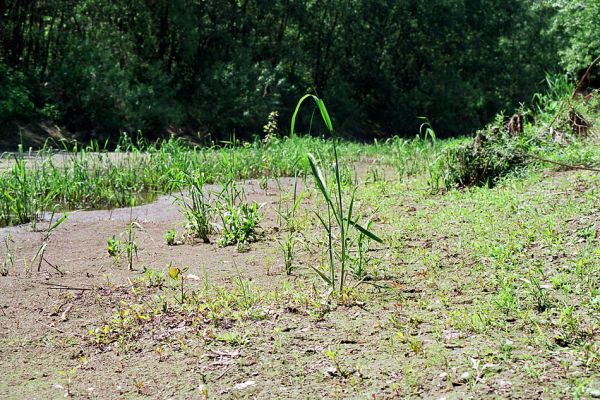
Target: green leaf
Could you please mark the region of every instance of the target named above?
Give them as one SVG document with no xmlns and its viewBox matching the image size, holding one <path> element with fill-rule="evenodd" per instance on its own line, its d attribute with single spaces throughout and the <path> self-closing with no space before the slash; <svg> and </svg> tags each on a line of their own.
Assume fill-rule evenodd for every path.
<svg viewBox="0 0 600 400">
<path fill-rule="evenodd" d="M 379 243 L 383 244 L 384 242 L 383 240 L 373 233 L 360 225 L 356 222 L 351 220 L 348 220 L 349 223 L 361 233 L 368 237 L 369 238 Z"/>
<path fill-rule="evenodd" d="M 327 201 L 334 209 L 333 204 L 331 199 L 321 171 L 317 164 L 316 160 L 312 154 L 308 154 L 309 163 L 315 179 L 317 185 L 319 189 Z"/>
<path fill-rule="evenodd" d="M 323 272 L 311 265 L 310 267 L 329 285 L 332 286 L 332 280 L 323 273 Z"/>
<path fill-rule="evenodd" d="M 301 105 L 306 99 L 311 97 L 315 98 L 316 97 L 310 94 L 306 94 L 299 100 L 297 104 L 294 112 L 292 117 L 291 124 L 290 135 L 293 136 L 295 132 L 295 130 L 294 132 L 296 118 L 299 111 Z"/>
<path fill-rule="evenodd" d="M 68 219 L 69 215 L 68 213 L 64 213 L 56 222 L 54 222 L 48 230 L 50 232 L 51 232 L 57 228 L 60 225 L 67 219 Z"/>
<path fill-rule="evenodd" d="M 292 209 L 295 211 L 298 207 L 304 195 L 304 192 L 301 192 L 295 202 Z"/>
<path fill-rule="evenodd" d="M 319 99 L 315 97 L 315 101 L 316 101 L 321 113 L 323 119 L 328 129 L 331 134 L 333 133 L 333 128 L 331 120 L 323 100 Z"/>
<path fill-rule="evenodd" d="M 315 214 L 322 224 L 328 233 L 329 234 L 331 233 L 331 229 L 330 225 L 326 223 L 322 217 L 317 213 L 315 211 Z"/>
<path fill-rule="evenodd" d="M 293 136 L 295 132 L 295 126 L 297 115 L 302 104 L 306 99 L 311 98 L 314 100 L 320 111 L 323 120 L 330 134 L 333 134 L 333 128 L 331 120 L 329 114 L 323 101 L 316 96 L 311 94 L 307 94 L 300 98 L 297 104 L 291 120 L 290 136 Z"/>
</svg>

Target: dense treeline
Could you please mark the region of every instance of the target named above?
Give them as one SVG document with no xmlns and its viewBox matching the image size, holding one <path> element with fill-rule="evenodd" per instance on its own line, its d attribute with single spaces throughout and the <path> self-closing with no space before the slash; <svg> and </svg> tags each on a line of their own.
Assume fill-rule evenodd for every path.
<svg viewBox="0 0 600 400">
<path fill-rule="evenodd" d="M 7 127 L 10 122 L 47 118 L 72 131 L 95 133 L 99 138 L 137 129 L 154 136 L 165 135 L 168 130 L 198 132 L 203 138 L 222 139 L 235 133 L 238 137 L 261 133 L 269 112 L 276 110 L 286 122 L 299 95 L 312 89 L 327 100 L 338 129 L 346 134 L 376 136 L 399 134 L 413 135 L 422 121 L 418 117 L 427 117 L 436 129 L 446 134 L 466 133 L 488 121 L 494 113 L 528 100 L 547 72 L 566 71 L 577 73 L 600 49 L 600 6 L 598 0 L 564 1 L 488 0 L 331 0 L 325 1 L 263 0 L 205 1 L 197 0 L 0 0 L 0 123 Z"/>
</svg>

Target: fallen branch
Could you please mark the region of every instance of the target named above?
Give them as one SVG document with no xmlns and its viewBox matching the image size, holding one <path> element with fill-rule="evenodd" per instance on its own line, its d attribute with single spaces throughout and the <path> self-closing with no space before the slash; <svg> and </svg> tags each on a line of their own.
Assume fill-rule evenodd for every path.
<svg viewBox="0 0 600 400">
<path fill-rule="evenodd" d="M 580 90 L 583 83 L 588 77 L 590 74 L 592 69 L 600 60 L 600 56 L 597 57 L 597 58 L 593 60 L 591 64 L 588 67 L 586 71 L 581 78 L 574 90 L 571 97 L 573 99 L 579 91 Z"/>
<path fill-rule="evenodd" d="M 79 290 L 84 291 L 89 290 L 93 290 L 93 288 L 87 288 L 73 287 L 55 283 L 49 283 L 43 282 L 42 284 L 47 286 L 51 286 L 47 289 L 52 289 L 71 290 Z"/>
<path fill-rule="evenodd" d="M 545 159 L 534 155 L 529 153 L 524 153 L 524 156 L 528 157 L 533 158 L 540 161 L 556 165 L 566 168 L 574 170 L 585 170 L 595 172 L 600 172 L 600 169 L 582 165 L 576 165 L 568 164 L 556 161 Z"/>
</svg>

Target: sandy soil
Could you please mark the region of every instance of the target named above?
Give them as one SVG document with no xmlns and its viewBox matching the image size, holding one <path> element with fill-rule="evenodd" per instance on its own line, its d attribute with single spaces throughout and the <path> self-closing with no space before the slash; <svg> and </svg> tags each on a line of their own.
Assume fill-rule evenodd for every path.
<svg viewBox="0 0 600 400">
<path fill-rule="evenodd" d="M 43 232 L 33 232 L 29 225 L 0 229 L 0 240 L 10 233 L 16 244 L 16 268 L 21 271 L 0 279 L 0 337 L 4 343 L 0 351 L 0 370 L 9 375 L 3 377 L 0 386 L 0 396 L 36 398 L 46 398 L 50 392 L 60 396 L 60 389 L 53 392 L 42 382 L 48 379 L 57 380 L 57 371 L 66 369 L 84 350 L 78 347 L 47 351 L 40 341 L 81 338 L 89 326 L 112 313 L 113 309 L 95 299 L 99 292 L 114 297 L 130 286 L 130 279 L 139 276 L 144 265 L 160 269 L 171 263 L 188 269 L 188 273 L 201 277 L 207 276 L 211 282 L 222 285 L 238 274 L 251 277 L 262 286 L 269 287 L 276 284 L 283 275 L 266 275 L 264 257 L 273 256 L 273 272 L 278 272 L 279 247 L 267 239 L 251 244 L 251 251 L 240 252 L 235 246 L 222 248 L 214 244 L 186 244 L 168 247 L 162 234 L 172 227 L 183 233 L 185 222 L 171 196 L 163 196 L 151 203 L 133 208 L 133 218 L 139 225 L 136 235 L 140 248 L 134 264 L 135 271 L 129 271 L 123 260 L 117 266 L 107 252 L 106 239 L 123 232 L 130 220 L 130 208 L 71 212 L 68 220 L 55 231 L 50 239 L 45 258 L 63 272 L 64 277 L 44 262 L 38 274 L 36 265 L 28 274 L 24 270 L 24 258 L 31 261 L 42 242 Z M 274 228 L 276 215 L 273 210 L 278 197 L 271 188 L 268 193 L 258 187 L 258 181 L 249 181 L 247 185 L 248 198 L 262 204 L 267 213 L 261 227 L 261 235 L 265 236 Z M 62 321 L 60 317 L 65 308 L 65 303 L 72 304 L 66 321 Z M 45 221 L 39 221 L 38 228 L 46 227 Z M 120 381 L 118 369 L 112 378 Z M 44 394 L 36 397 L 41 384 Z M 106 367 L 110 370 L 114 366 L 110 362 Z"/>
<path fill-rule="evenodd" d="M 133 208 L 133 217 L 141 227 L 136 232 L 140 250 L 132 272 L 122 263 L 116 266 L 107 252 L 105 240 L 124 231 L 130 219 L 130 209 L 71 212 L 69 219 L 55 231 L 49 242 L 46 259 L 62 271 L 62 275 L 46 264 L 28 271 L 23 260 L 31 260 L 41 244 L 42 232 L 34 232 L 27 226 L 0 229 L 0 240 L 10 233 L 17 247 L 15 269 L 0 279 L 0 397 L 36 399 L 61 398 L 68 394 L 76 398 L 203 398 L 206 392 L 209 398 L 437 398 L 561 398 L 553 388 L 553 379 L 564 371 L 556 359 L 543 360 L 546 371 L 536 384 L 524 383 L 512 367 L 502 367 L 490 377 L 467 384 L 465 360 L 486 357 L 486 349 L 503 344 L 494 342 L 511 336 L 510 332 L 493 332 L 494 337 L 467 335 L 450 329 L 438 332 L 439 310 L 444 309 L 425 276 L 423 264 L 407 258 L 396 261 L 402 264 L 402 274 L 388 278 L 398 290 L 379 293 L 368 304 L 357 298 L 335 304 L 322 315 L 309 315 L 285 301 L 264 303 L 265 319 L 220 326 L 249 333 L 250 340 L 241 347 L 212 340 L 209 323 L 195 328 L 176 320 L 173 324 L 153 322 L 160 326 L 145 333 L 129 352 L 117 346 L 105 347 L 93 345 L 88 331 L 110 319 L 122 302 L 133 302 L 132 280 L 141 277 L 143 265 L 163 270 L 168 263 L 189 269 L 186 273 L 208 278 L 211 284 L 230 287 L 236 276 L 248 277 L 260 290 L 276 294 L 285 283 L 303 280 L 283 274 L 281 252 L 277 244 L 276 217 L 277 192 L 272 184 L 266 194 L 256 181 L 247 182 L 248 198 L 263 204 L 266 215 L 261 227 L 261 237 L 246 250 L 201 243 L 167 246 L 162 234 L 172 227 L 184 231 L 184 221 L 171 197 L 161 197 L 151 204 Z M 473 303 L 473 293 L 461 293 L 461 281 L 480 282 L 478 272 L 464 269 L 474 262 L 448 250 L 454 238 L 432 236 L 424 240 L 416 231 L 399 237 L 406 249 L 443 254 L 443 267 L 452 304 L 462 307 Z M 398 348 L 390 345 L 390 332 L 383 327 L 393 317 L 415 332 L 425 350 L 410 352 L 406 344 Z M 396 216 L 414 218 L 429 212 L 416 198 L 397 207 Z M 299 276 L 314 276 L 306 266 L 319 261 L 319 255 L 302 250 L 297 260 Z M 332 370 L 332 362 L 323 354 L 330 348 L 340 354 L 341 369 Z M 387 261 L 388 246 L 376 251 Z M 309 196 L 302 201 L 308 208 L 316 203 Z M 190 281 L 190 291 L 204 283 Z M 378 230 L 385 230 L 386 221 L 378 221 Z M 417 321 L 411 317 L 417 309 L 421 315 Z M 392 201 L 394 194 L 388 194 L 381 201 Z M 426 292 L 435 300 L 424 303 Z M 344 368 L 348 376 L 339 376 Z"/>
</svg>

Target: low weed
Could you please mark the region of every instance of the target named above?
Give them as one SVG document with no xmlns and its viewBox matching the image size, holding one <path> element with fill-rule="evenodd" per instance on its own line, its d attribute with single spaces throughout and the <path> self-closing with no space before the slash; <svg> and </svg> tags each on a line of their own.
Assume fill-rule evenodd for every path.
<svg viewBox="0 0 600 400">
<path fill-rule="evenodd" d="M 42 239 L 42 243 L 32 260 L 31 264 L 35 265 L 37 261 L 37 269 L 38 273 L 41 270 L 42 262 L 44 262 L 50 266 L 62 275 L 63 274 L 58 267 L 49 262 L 45 257 L 45 255 L 48 245 L 50 237 L 55 230 L 63 223 L 68 219 L 69 215 L 68 213 L 63 214 L 55 220 L 56 214 L 56 208 L 55 206 L 50 215 L 47 228 L 44 232 Z"/>
<path fill-rule="evenodd" d="M 120 261 L 123 254 L 125 254 L 128 268 L 131 272 L 133 269 L 134 258 L 137 258 L 139 246 L 136 240 L 136 229 L 141 229 L 140 225 L 133 217 L 133 209 L 135 205 L 135 199 L 131 197 L 130 204 L 130 210 L 129 221 L 125 230 L 118 235 L 113 235 L 111 238 L 107 239 L 107 252 L 113 259 L 113 264 L 118 264 Z"/>
<path fill-rule="evenodd" d="M 186 187 L 189 191 L 187 195 L 182 192 L 175 197 L 177 203 L 180 207 L 186 219 L 187 223 L 186 227 L 193 236 L 199 238 L 205 243 L 210 243 L 209 236 L 212 232 L 212 221 L 215 210 L 211 204 L 205 189 L 206 181 L 206 177 L 204 173 L 198 173 L 187 176 L 183 179 L 176 182 L 183 187 Z"/>
<path fill-rule="evenodd" d="M 165 239 L 168 246 L 173 246 L 177 244 L 177 231 L 173 228 L 171 228 L 164 233 L 163 236 Z"/>
<path fill-rule="evenodd" d="M 299 206 L 304 195 L 303 191 L 298 194 L 298 174 L 294 178 L 294 182 L 293 195 L 291 201 L 292 205 L 283 205 L 284 202 L 282 196 L 283 191 L 281 187 L 279 188 L 280 192 L 279 204 L 277 211 L 280 230 L 284 231 L 284 237 L 277 240 L 283 253 L 284 269 L 287 275 L 291 275 L 293 273 L 296 250 L 296 245 L 299 238 L 299 235 L 297 231 L 297 221 L 296 216 Z"/>
<path fill-rule="evenodd" d="M 223 153 L 223 160 L 228 166 L 227 175 L 221 189 L 216 195 L 217 203 L 216 208 L 216 212 L 220 220 L 221 235 L 218 240 L 219 246 L 226 246 L 235 245 L 242 246 L 256 239 L 256 232 L 259 225 L 263 218 L 259 204 L 255 201 L 248 203 L 244 186 L 240 185 L 236 182 L 234 173 L 236 161 L 235 155 Z"/>
</svg>

